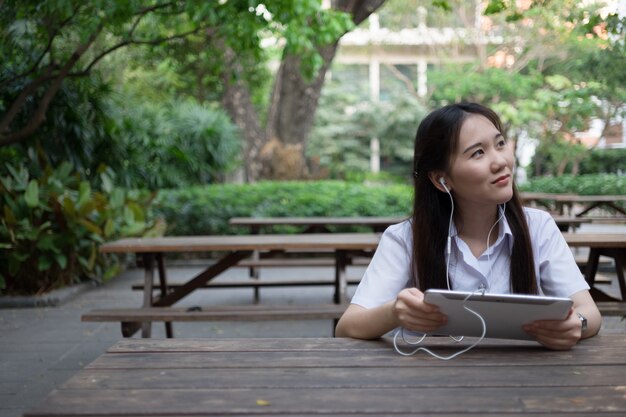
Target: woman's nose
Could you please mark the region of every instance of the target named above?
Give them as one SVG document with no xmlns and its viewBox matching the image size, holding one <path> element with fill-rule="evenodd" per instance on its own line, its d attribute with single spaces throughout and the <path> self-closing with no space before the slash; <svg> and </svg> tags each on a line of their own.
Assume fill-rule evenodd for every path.
<svg viewBox="0 0 626 417">
<path fill-rule="evenodd" d="M 508 165 L 508 161 L 506 157 L 503 153 L 499 152 L 494 152 L 491 163 L 491 167 L 494 172 L 496 172 L 500 170 Z"/>
</svg>

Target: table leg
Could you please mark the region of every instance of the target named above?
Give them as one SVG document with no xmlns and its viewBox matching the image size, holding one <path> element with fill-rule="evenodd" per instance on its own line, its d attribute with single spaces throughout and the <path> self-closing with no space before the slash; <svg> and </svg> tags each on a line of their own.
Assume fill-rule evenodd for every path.
<svg viewBox="0 0 626 417">
<path fill-rule="evenodd" d="M 154 272 L 154 253 L 143 253 L 144 273 L 144 290 L 143 307 L 147 308 L 152 306 L 152 295 Z M 142 326 L 142 338 L 149 338 L 151 335 L 151 322 L 143 322 L 141 328 Z"/>
<path fill-rule="evenodd" d="M 258 280 L 260 276 L 260 270 L 252 265 L 249 269 L 249 275 L 250 279 Z M 260 291 L 258 286 L 255 286 L 253 290 L 254 294 L 254 303 L 258 303 L 260 299 Z M 257 262 L 260 258 L 260 254 L 258 250 L 253 250 L 251 258 L 253 262 Z M 251 226 L 251 234 L 256 235 L 260 233 L 260 226 Z"/>
<path fill-rule="evenodd" d="M 347 299 L 347 281 L 346 272 L 347 260 L 348 258 L 346 252 L 342 250 L 337 250 L 335 253 L 335 288 L 334 301 L 336 304 L 340 304 L 344 303 Z"/>
<path fill-rule="evenodd" d="M 614 258 L 615 262 L 616 273 L 618 280 L 622 301 L 626 301 L 626 262 L 626 248 L 619 249 L 607 249 L 606 251 L 610 256 Z"/>
<path fill-rule="evenodd" d="M 595 202 L 591 203 L 583 208 L 583 210 L 576 214 L 576 217 L 582 217 L 594 208 L 599 207 L 603 205 L 608 207 L 623 215 L 626 215 L 624 208 L 614 202 L 610 201 L 604 201 L 602 202 Z"/>
<path fill-rule="evenodd" d="M 587 265 L 585 272 L 585 279 L 591 288 L 590 292 L 595 301 L 619 301 L 619 300 L 599 290 L 594 286 L 595 280 L 595 276 L 597 272 L 600 256 L 605 256 L 613 258 L 615 262 L 616 273 L 620 289 L 622 301 L 626 300 L 626 282 L 625 278 L 626 260 L 626 249 L 608 248 L 591 248 L 589 254 Z"/>
<path fill-rule="evenodd" d="M 161 298 L 165 297 L 167 294 L 167 281 L 166 272 L 164 264 L 164 257 L 162 253 L 158 253 L 156 256 L 158 268 L 159 282 L 160 286 Z M 173 338 L 173 327 L 172 322 L 165 322 L 165 329 L 167 338 Z"/>
</svg>

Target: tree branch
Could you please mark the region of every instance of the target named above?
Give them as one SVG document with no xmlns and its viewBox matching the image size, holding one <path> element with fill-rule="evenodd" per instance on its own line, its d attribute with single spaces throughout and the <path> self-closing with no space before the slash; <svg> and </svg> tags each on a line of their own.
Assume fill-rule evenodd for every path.
<svg viewBox="0 0 626 417">
<path fill-rule="evenodd" d="M 30 136 L 41 124 L 45 119 L 45 115 L 50 103 L 60 88 L 64 79 L 69 73 L 71 69 L 95 40 L 101 31 L 103 26 L 99 26 L 98 28 L 89 38 L 84 44 L 78 46 L 66 63 L 54 78 L 50 86 L 44 94 L 34 115 L 24 127 L 16 132 L 4 135 L 0 129 L 0 147 L 16 143 Z M 6 116 L 2 121 L 2 125 L 5 131 L 17 114 L 16 110 L 11 118 Z"/>
<path fill-rule="evenodd" d="M 13 121 L 28 98 L 44 83 L 54 78 L 52 74 L 53 68 L 48 66 L 45 73 L 32 81 L 23 89 L 13 102 L 6 113 L 5 113 L 0 121 L 0 134 L 9 130 L 9 124 Z"/>
<path fill-rule="evenodd" d="M 107 55 L 120 48 L 130 45 L 155 45 L 166 42 L 176 39 L 184 38 L 190 35 L 198 32 L 204 28 L 201 26 L 194 29 L 186 32 L 168 37 L 164 37 L 151 40 L 138 40 L 128 39 L 121 42 L 105 50 L 95 57 L 80 74 L 88 74 L 94 65 Z M 75 73 L 71 75 L 78 75 Z"/>
<path fill-rule="evenodd" d="M 46 46 L 38 57 L 33 64 L 30 69 L 9 79 L 0 82 L 0 86 L 5 86 L 13 82 L 18 79 L 23 78 L 35 72 L 39 66 L 39 65 L 45 56 L 50 50 L 55 39 L 59 35 L 60 29 L 67 25 L 74 17 L 78 12 L 81 6 L 79 5 L 70 16 L 66 19 L 60 22 L 52 31 L 47 42 Z"/>
<path fill-rule="evenodd" d="M 176 4 L 173 2 L 167 2 L 169 3 L 158 4 L 150 7 L 144 8 L 134 15 L 138 16 L 137 17 L 136 21 L 132 24 L 131 28 L 128 33 L 128 37 L 131 37 L 140 22 L 148 13 L 153 12 L 160 9 L 170 7 Z"/>
<path fill-rule="evenodd" d="M 395 65 L 390 64 L 386 63 L 388 64 L 384 64 L 386 68 L 388 68 L 395 77 L 405 84 L 405 85 L 409 91 L 414 97 L 419 98 L 416 90 L 411 80 L 400 71 L 399 71 Z"/>
</svg>

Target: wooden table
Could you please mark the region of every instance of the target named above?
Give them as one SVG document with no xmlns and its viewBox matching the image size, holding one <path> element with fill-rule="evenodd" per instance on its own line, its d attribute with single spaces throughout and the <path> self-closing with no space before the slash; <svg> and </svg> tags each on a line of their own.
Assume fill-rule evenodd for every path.
<svg viewBox="0 0 626 417">
<path fill-rule="evenodd" d="M 626 301 L 626 234 L 608 234 L 586 233 L 563 233 L 564 236 L 569 246 L 573 248 L 578 247 L 585 247 L 589 248 L 589 252 L 587 264 L 585 270 L 585 278 L 591 288 L 591 293 L 595 301 L 616 301 L 615 298 L 609 296 L 597 289 L 594 285 L 599 263 L 600 256 L 605 256 L 613 259 L 615 263 L 615 267 L 621 294 L 621 301 Z"/>
<path fill-rule="evenodd" d="M 138 239 L 124 239 L 103 245 L 100 250 L 105 253 L 134 253 L 142 258 L 145 271 L 143 291 L 144 295 L 142 308 L 168 308 L 194 291 L 205 287 L 207 283 L 248 257 L 255 251 L 263 251 L 271 253 L 281 253 L 289 250 L 332 251 L 335 260 L 334 277 L 334 303 L 342 306 L 348 302 L 346 268 L 354 256 L 371 256 L 377 247 L 380 237 L 378 233 L 358 233 L 338 234 L 320 233 L 322 234 L 218 236 L 170 237 Z M 590 249 L 589 258 L 585 271 L 585 278 L 592 288 L 592 295 L 596 301 L 617 301 L 594 286 L 600 256 L 606 256 L 614 259 L 621 293 L 621 301 L 626 300 L 625 270 L 626 266 L 626 234 L 563 233 L 569 247 L 586 247 Z M 223 256 L 216 262 L 178 287 L 168 286 L 164 258 L 165 253 L 213 252 L 222 250 Z M 126 319 L 121 321 L 124 336 L 131 336 L 141 327 L 143 337 L 151 337 L 151 324 L 145 312 L 136 313 L 137 321 Z M 174 321 L 207 319 L 228 314 L 232 316 L 233 311 L 218 311 L 211 315 L 190 315 L 180 311 L 171 317 Z M 160 309 L 148 312 L 155 315 L 155 321 L 166 321 L 166 334 L 171 338 L 173 334 L 170 321 L 164 319 L 167 310 Z M 97 314 L 81 316 L 86 321 L 115 321 L 118 316 L 106 315 L 101 311 Z M 153 290 L 155 263 L 158 269 L 160 296 L 154 297 Z M 333 307 L 327 314 L 337 317 L 338 311 Z M 309 315 L 317 317 L 321 310 L 312 309 Z"/>
<path fill-rule="evenodd" d="M 320 233 L 329 232 L 331 227 L 361 227 L 370 229 L 375 232 L 382 232 L 391 225 L 404 221 L 408 217 L 394 217 L 355 216 L 351 217 L 234 217 L 229 220 L 229 225 L 234 226 L 247 227 L 252 234 L 258 234 L 264 230 L 270 230 L 277 226 L 288 226 L 303 227 L 302 233 Z M 591 222 L 592 220 L 574 216 L 558 215 L 552 216 L 561 231 L 566 232 L 570 230 L 574 230 L 582 224 Z"/>
<path fill-rule="evenodd" d="M 441 361 L 421 352 L 409 358 L 397 354 L 389 340 L 367 341 L 325 338 L 313 339 L 178 339 L 174 340 L 128 339 L 119 342 L 49 395 L 38 405 L 26 413 L 24 417 L 81 416 L 230 416 L 275 415 L 304 416 L 325 415 L 380 416 L 451 415 L 563 416 L 567 415 L 606 416 L 626 415 L 626 336 L 606 334 L 583 341 L 569 351 L 550 351 L 533 342 L 486 339 L 475 348 L 450 361 Z M 429 338 L 425 344 L 441 354 L 452 354 L 461 348 L 446 338 Z"/>
<path fill-rule="evenodd" d="M 551 193 L 544 193 L 522 192 L 521 197 L 524 204 L 532 204 L 541 205 L 549 211 L 561 215 L 566 215 L 580 217 L 586 216 L 592 210 L 599 207 L 608 208 L 609 210 L 617 213 L 615 217 L 609 218 L 615 220 L 622 220 L 626 218 L 626 211 L 625 207 L 626 199 L 626 195 L 586 195 Z M 574 208 L 575 205 L 579 207 L 575 212 Z"/>
<path fill-rule="evenodd" d="M 354 256 L 371 256 L 378 244 L 381 235 L 373 233 L 323 234 L 277 235 L 198 236 L 124 239 L 102 245 L 100 249 L 102 253 L 134 253 L 141 258 L 144 269 L 143 307 L 167 307 L 172 305 L 199 288 L 203 288 L 210 281 L 222 273 L 250 256 L 255 251 L 264 252 L 274 255 L 288 251 L 331 252 L 335 258 L 334 273 L 334 303 L 339 304 L 347 303 L 347 285 L 346 268 Z M 187 281 L 184 285 L 173 288 L 168 286 L 164 258 L 165 253 L 197 253 L 200 252 L 223 252 L 224 254 L 218 261 Z M 155 262 L 158 270 L 160 297 L 153 298 L 153 290 Z M 150 337 L 150 323 L 144 323 L 142 333 L 143 337 Z M 136 326 L 126 327 L 128 333 L 132 334 L 140 327 Z M 166 329 L 168 336 L 172 335 L 171 324 Z"/>
<path fill-rule="evenodd" d="M 290 226 L 303 227 L 302 233 L 321 233 L 330 231 L 329 227 L 362 227 L 367 228 L 375 232 L 382 232 L 388 227 L 393 224 L 399 223 L 407 219 L 407 217 L 395 216 L 361 216 L 339 217 L 311 216 L 313 217 L 234 217 L 228 220 L 231 226 L 239 226 L 248 227 L 251 233 L 256 234 L 265 229 L 270 229 L 276 226 Z"/>
</svg>

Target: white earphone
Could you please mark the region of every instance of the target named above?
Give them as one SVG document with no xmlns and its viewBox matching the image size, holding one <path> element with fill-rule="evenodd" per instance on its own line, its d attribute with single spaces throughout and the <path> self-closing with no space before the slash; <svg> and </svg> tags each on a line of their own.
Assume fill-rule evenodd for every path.
<svg viewBox="0 0 626 417">
<path fill-rule="evenodd" d="M 439 177 L 439 182 L 444 188 L 448 194 L 450 194 L 450 190 L 448 189 L 447 184 L 444 178 L 443 177 Z"/>
</svg>

